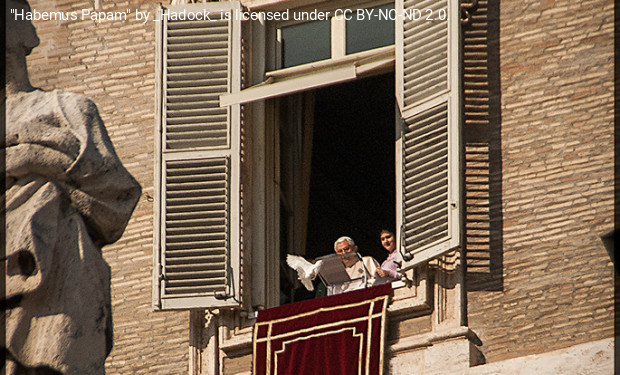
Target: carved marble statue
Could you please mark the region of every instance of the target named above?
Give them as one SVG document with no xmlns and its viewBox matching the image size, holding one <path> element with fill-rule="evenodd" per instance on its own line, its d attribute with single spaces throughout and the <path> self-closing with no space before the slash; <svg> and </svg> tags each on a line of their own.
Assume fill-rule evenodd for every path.
<svg viewBox="0 0 620 375">
<path fill-rule="evenodd" d="M 105 374 L 104 362 L 112 347 L 112 324 L 110 294 L 110 269 L 102 256 L 101 247 L 120 239 L 140 195 L 141 187 L 122 165 L 115 152 L 95 105 L 84 96 L 59 90 L 45 91 L 30 86 L 25 58 L 39 42 L 34 27 L 29 21 L 15 20 L 9 10 L 13 8 L 31 11 L 25 0 L 8 0 L 6 4 L 6 139 L 3 151 L 6 155 L 5 230 L 6 253 L 4 259 L 6 288 L 4 317 L 6 324 L 6 338 L 2 349 L 8 360 L 3 370 L 8 374 Z"/>
</svg>

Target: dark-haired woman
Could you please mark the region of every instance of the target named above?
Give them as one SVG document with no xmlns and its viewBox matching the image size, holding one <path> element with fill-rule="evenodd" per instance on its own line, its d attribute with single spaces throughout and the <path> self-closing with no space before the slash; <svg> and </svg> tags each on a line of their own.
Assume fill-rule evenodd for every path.
<svg viewBox="0 0 620 375">
<path fill-rule="evenodd" d="M 396 280 L 400 279 L 400 275 L 398 271 L 401 265 L 401 260 L 399 254 L 396 250 L 396 243 L 394 233 L 388 230 L 383 229 L 380 233 L 380 240 L 381 244 L 389 253 L 387 258 L 376 271 L 377 276 L 384 278 L 388 278 Z"/>
</svg>

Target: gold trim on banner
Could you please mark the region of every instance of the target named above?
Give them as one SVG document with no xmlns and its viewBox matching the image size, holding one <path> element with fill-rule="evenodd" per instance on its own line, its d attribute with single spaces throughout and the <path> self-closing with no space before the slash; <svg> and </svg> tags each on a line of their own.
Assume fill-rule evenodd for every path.
<svg viewBox="0 0 620 375">
<path fill-rule="evenodd" d="M 369 375 L 370 357 L 370 353 L 372 334 L 371 335 L 372 330 L 372 326 L 373 318 L 376 316 L 373 313 L 375 303 L 374 299 L 370 304 L 369 308 L 368 317 L 368 323 L 367 332 L 369 333 L 367 337 L 367 347 L 366 354 L 367 352 L 366 361 L 366 375 Z"/>
<path fill-rule="evenodd" d="M 384 363 L 384 356 L 385 338 L 387 327 L 386 322 L 387 318 L 386 313 L 387 315 L 387 301 L 385 301 L 382 309 L 381 330 L 380 342 L 379 365 L 379 375 L 383 375 Z"/>
<path fill-rule="evenodd" d="M 283 341 L 282 349 L 274 352 L 275 361 L 274 374 L 277 374 L 278 365 L 277 356 L 285 351 L 287 343 L 293 343 L 291 342 L 301 341 L 316 337 L 325 336 L 330 334 L 334 334 L 350 330 L 353 337 L 360 337 L 360 342 L 358 352 L 358 374 L 361 375 L 361 366 L 359 366 L 362 360 L 364 333 L 357 333 L 355 327 L 348 327 L 346 328 L 342 328 L 338 330 L 325 332 L 298 338 L 291 340 Z M 367 362 L 369 359 L 369 352 L 367 349 Z"/>
<path fill-rule="evenodd" d="M 284 321 L 291 320 L 301 317 L 307 316 L 319 313 L 319 312 L 330 311 L 363 305 L 378 301 L 382 299 L 386 301 L 384 301 L 386 304 L 389 296 L 384 296 L 376 297 L 372 299 L 366 300 L 360 302 L 343 305 L 339 305 L 330 307 L 322 307 L 318 309 L 303 313 L 287 317 L 269 321 L 265 322 L 256 323 L 255 325 L 264 325 L 272 323 L 279 323 Z M 387 307 L 384 304 L 383 308 Z"/>
<path fill-rule="evenodd" d="M 267 333 L 266 353 L 267 355 L 266 369 L 266 373 L 269 374 L 271 373 L 271 334 L 273 326 L 273 322 L 270 322 Z"/>
<path fill-rule="evenodd" d="M 273 336 L 271 336 L 269 332 L 267 337 L 261 339 L 257 339 L 258 342 L 267 342 L 271 340 L 277 339 L 281 339 L 287 337 L 296 335 L 301 333 L 305 333 L 321 329 L 329 328 L 339 326 L 350 323 L 355 323 L 368 320 L 370 316 L 370 318 L 374 319 L 382 316 L 383 315 L 380 313 L 370 315 L 347 320 L 339 320 L 339 321 L 316 326 L 288 332 Z"/>
<path fill-rule="evenodd" d="M 266 343 L 266 352 L 265 365 L 266 375 L 271 375 L 271 341 L 274 340 L 322 329 L 335 327 L 345 324 L 355 323 L 368 320 L 368 329 L 366 355 L 366 375 L 370 375 L 370 355 L 371 349 L 373 320 L 379 317 L 381 318 L 381 323 L 379 369 L 379 375 L 383 374 L 385 329 L 386 314 L 389 295 L 385 295 L 355 303 L 348 304 L 329 307 L 323 307 L 307 312 L 287 317 L 265 322 L 255 323 L 253 349 L 255 354 L 257 351 L 257 343 Z M 321 325 L 288 332 L 272 336 L 272 330 L 274 324 L 305 317 L 322 312 L 327 312 L 359 306 L 369 304 L 368 315 L 352 319 L 338 321 Z M 283 342 L 283 348 L 279 351 L 274 352 L 274 357 L 283 352 L 287 343 L 338 332 L 346 330 L 354 329 L 354 327 L 349 328 L 342 328 L 337 331 L 331 331 L 316 334 Z M 258 334 L 259 326 L 268 325 L 266 337 L 258 339 Z M 376 302 L 383 301 L 381 313 L 372 314 Z M 363 347 L 361 347 L 358 356 L 358 364 L 361 364 L 362 358 Z M 259 358 L 254 358 L 253 371 L 256 375 L 256 364 Z M 274 369 L 274 374 L 277 374 L 277 360 Z M 360 345 L 362 345 L 363 333 L 360 333 L 361 338 Z M 359 373 L 361 374 L 361 366 L 359 366 Z"/>
</svg>

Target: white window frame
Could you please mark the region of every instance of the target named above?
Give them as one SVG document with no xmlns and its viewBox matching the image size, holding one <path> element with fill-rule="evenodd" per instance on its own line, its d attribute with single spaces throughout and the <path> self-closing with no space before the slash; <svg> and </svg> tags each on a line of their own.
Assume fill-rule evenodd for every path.
<svg viewBox="0 0 620 375">
<path fill-rule="evenodd" d="M 395 52 L 394 45 L 386 46 L 346 55 L 346 20 L 343 15 L 334 16 L 330 17 L 331 27 L 331 58 L 287 68 L 281 68 L 281 56 L 280 45 L 282 27 L 303 23 L 306 21 L 296 21 L 274 22 L 268 25 L 266 42 L 268 54 L 276 57 L 271 61 L 265 61 L 268 70 L 265 74 L 265 79 L 257 84 L 238 92 L 220 96 L 220 106 L 247 103 L 291 94 L 299 92 L 354 80 L 372 74 L 393 69 L 395 58 Z M 394 3 L 393 1 L 386 1 L 382 0 L 355 5 L 352 9 L 366 9 Z M 320 10 L 333 12 L 337 7 L 333 6 Z"/>
</svg>

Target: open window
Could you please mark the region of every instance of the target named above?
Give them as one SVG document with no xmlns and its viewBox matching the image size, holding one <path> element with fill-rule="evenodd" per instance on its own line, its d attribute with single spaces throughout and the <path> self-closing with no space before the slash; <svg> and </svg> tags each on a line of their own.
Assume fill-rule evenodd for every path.
<svg viewBox="0 0 620 375">
<path fill-rule="evenodd" d="M 396 229 L 399 250 L 405 259 L 404 269 L 426 261 L 460 245 L 460 36 L 458 0 L 444 0 L 413 3 L 398 0 L 394 3 L 374 2 L 364 5 L 369 9 L 382 9 L 393 13 L 394 46 L 380 32 L 376 40 L 365 35 L 364 26 L 342 16 L 329 18 L 329 51 L 309 59 L 295 52 L 303 23 L 256 24 L 233 17 L 214 21 L 161 21 L 159 31 L 157 125 L 156 173 L 154 303 L 155 308 L 228 307 L 240 306 L 241 251 L 240 216 L 241 122 L 240 103 L 251 107 L 250 127 L 265 137 L 251 148 L 248 161 L 262 163 L 247 185 L 263 194 L 242 210 L 252 218 L 251 266 L 252 306 L 270 306 L 296 298 L 285 284 L 290 277 L 279 266 L 285 252 L 302 253 L 310 258 L 327 253 L 338 235 L 350 234 L 368 255 L 383 256 L 375 237 L 383 225 Z M 241 27 L 251 28 L 246 68 L 253 74 L 248 87 L 241 91 L 240 76 L 242 69 Z M 187 9 L 208 9 L 213 19 L 223 10 L 241 9 L 237 1 L 188 5 Z M 346 5 L 336 3 L 331 9 L 344 9 Z M 367 189 L 350 190 L 348 184 Z"/>
<path fill-rule="evenodd" d="M 285 97 L 278 99 L 278 142 L 279 168 L 276 178 L 280 199 L 280 260 L 282 264 L 280 276 L 280 304 L 313 297 L 315 292 L 308 292 L 296 282 L 297 276 L 284 262 L 287 253 L 300 254 L 310 259 L 333 253 L 333 241 L 343 235 L 351 236 L 364 254 L 380 260 L 387 256 L 377 240 L 380 228 L 395 228 L 395 120 L 394 73 L 387 73 Z"/>
</svg>

